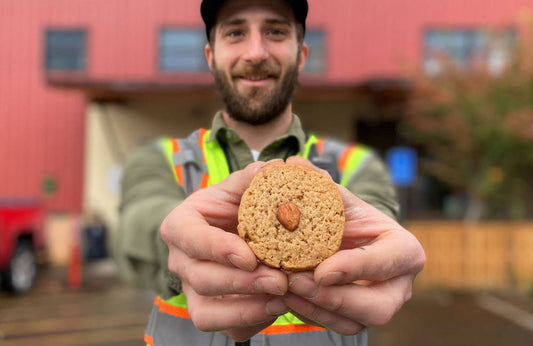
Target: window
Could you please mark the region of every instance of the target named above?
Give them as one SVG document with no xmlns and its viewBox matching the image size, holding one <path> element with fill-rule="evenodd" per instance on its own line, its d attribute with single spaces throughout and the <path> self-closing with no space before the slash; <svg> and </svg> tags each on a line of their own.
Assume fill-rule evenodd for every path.
<svg viewBox="0 0 533 346">
<path fill-rule="evenodd" d="M 71 71 L 84 71 L 87 67 L 86 57 L 87 53 L 86 44 L 86 32 L 83 30 L 67 30 L 51 29 L 46 31 L 45 40 L 45 64 L 46 70 Z"/>
<path fill-rule="evenodd" d="M 510 57 L 510 53 L 516 41 L 515 29 L 507 29 L 499 32 L 480 29 L 466 29 L 462 30 L 454 29 L 431 29 L 424 32 L 423 45 L 424 45 L 423 58 L 424 70 L 430 75 L 438 75 L 442 68 L 439 56 L 444 56 L 450 59 L 460 69 L 464 70 L 472 67 L 475 62 L 481 61 L 486 63 L 489 69 L 493 74 L 497 74 L 504 68 Z"/>
<path fill-rule="evenodd" d="M 208 71 L 208 66 L 205 60 L 204 49 L 207 40 L 204 29 L 162 29 L 159 34 L 159 70 L 170 72 L 174 71 L 189 72 Z"/>
<path fill-rule="evenodd" d="M 323 73 L 325 70 L 325 58 L 326 54 L 325 43 L 325 35 L 324 31 L 320 30 L 307 30 L 305 36 L 305 41 L 309 48 L 309 55 L 305 66 L 304 71 L 308 73 L 313 74 Z"/>
</svg>

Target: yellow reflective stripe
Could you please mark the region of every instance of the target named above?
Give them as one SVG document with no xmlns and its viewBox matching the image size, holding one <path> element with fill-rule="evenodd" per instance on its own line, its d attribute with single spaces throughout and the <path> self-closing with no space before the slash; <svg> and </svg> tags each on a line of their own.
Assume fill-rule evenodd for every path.
<svg viewBox="0 0 533 346">
<path fill-rule="evenodd" d="M 292 314 L 292 313 L 289 312 L 285 314 L 278 317 L 272 325 L 286 325 L 290 324 L 299 325 L 304 325 L 305 323 L 299 319 L 299 318 Z"/>
<path fill-rule="evenodd" d="M 209 180 L 208 185 L 210 186 L 218 183 L 225 179 L 230 174 L 229 169 L 224 151 L 220 145 L 217 140 L 209 141 L 211 130 L 207 130 L 204 134 L 202 140 L 204 148 L 203 152 L 204 152 L 206 164 L 209 176 Z"/>
<path fill-rule="evenodd" d="M 340 167 L 340 169 L 342 176 L 341 180 L 340 185 L 345 186 L 347 185 L 350 179 L 359 167 L 363 160 L 371 151 L 366 147 L 361 145 L 357 145 L 357 146 L 350 148 L 343 163 L 344 167 Z"/>
<path fill-rule="evenodd" d="M 187 299 L 184 293 L 183 292 L 179 294 L 170 298 L 171 299 L 164 300 L 165 303 L 175 306 L 187 309 Z"/>
<path fill-rule="evenodd" d="M 318 144 L 318 138 L 314 135 L 310 135 L 305 145 L 304 151 L 299 153 L 298 154 L 297 156 L 308 158 L 311 150 L 312 146 Z"/>
<path fill-rule="evenodd" d="M 178 181 L 178 178 L 176 172 L 174 168 L 173 155 L 173 148 L 172 139 L 167 137 L 166 137 L 159 139 L 159 143 L 163 150 L 164 155 L 170 167 L 176 181 Z"/>
</svg>

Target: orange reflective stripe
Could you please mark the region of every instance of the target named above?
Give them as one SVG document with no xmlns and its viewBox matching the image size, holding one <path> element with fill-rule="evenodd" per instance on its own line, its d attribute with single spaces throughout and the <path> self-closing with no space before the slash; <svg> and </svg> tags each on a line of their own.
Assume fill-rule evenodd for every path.
<svg viewBox="0 0 533 346">
<path fill-rule="evenodd" d="M 325 330 L 325 328 L 310 325 L 302 324 L 286 324 L 284 325 L 272 325 L 268 327 L 261 331 L 261 334 L 265 334 L 269 335 L 276 334 L 280 334 L 300 332 L 318 331 Z"/>
<path fill-rule="evenodd" d="M 183 170 L 181 165 L 174 165 L 174 172 L 177 180 L 179 184 L 183 186 Z M 171 144 L 172 142 L 172 150 L 173 154 L 177 153 L 181 150 L 180 149 L 179 143 L 177 139 L 172 139 Z"/>
<path fill-rule="evenodd" d="M 322 155 L 323 149 L 323 142 L 325 142 L 321 139 L 318 139 L 317 143 L 316 144 L 317 151 L 318 155 Z"/>
<path fill-rule="evenodd" d="M 172 142 L 172 147 L 173 153 L 176 153 L 180 151 L 179 143 L 177 139 L 173 139 Z"/>
<path fill-rule="evenodd" d="M 341 155 L 339 160 L 338 163 L 338 168 L 341 172 L 345 169 L 347 161 L 348 158 L 350 153 L 353 148 L 354 147 L 349 147 L 345 149 Z"/>
<path fill-rule="evenodd" d="M 191 318 L 187 310 L 187 309 L 173 305 L 169 304 L 164 301 L 159 297 L 156 297 L 154 303 L 154 304 L 158 306 L 159 310 L 159 311 L 170 314 L 175 316 L 184 318 L 191 319 Z"/>
<path fill-rule="evenodd" d="M 209 186 L 209 175 L 205 173 L 203 173 L 202 176 L 201 184 L 200 185 L 200 189 L 201 189 L 205 188 Z"/>
<path fill-rule="evenodd" d="M 147 346 L 154 346 L 154 342 L 153 337 L 150 336 L 146 334 L 144 336 L 144 341 L 146 342 Z"/>
<path fill-rule="evenodd" d="M 207 162 L 206 157 L 204 150 L 204 137 L 206 130 L 202 128 L 198 130 L 201 132 L 199 132 L 198 143 L 199 147 L 200 147 L 203 154 L 203 162 L 205 163 Z"/>
<path fill-rule="evenodd" d="M 181 165 L 175 165 L 174 168 L 175 174 L 179 184 L 183 186 L 183 169 Z"/>
</svg>

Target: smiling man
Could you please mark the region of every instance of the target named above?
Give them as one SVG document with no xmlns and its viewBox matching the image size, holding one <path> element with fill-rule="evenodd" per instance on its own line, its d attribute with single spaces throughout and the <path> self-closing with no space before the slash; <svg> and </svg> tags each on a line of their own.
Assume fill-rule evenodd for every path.
<svg viewBox="0 0 533 346">
<path fill-rule="evenodd" d="M 206 45 L 206 57 L 215 78 L 215 85 L 226 106 L 225 115 L 235 121 L 257 126 L 282 118 L 288 124 L 292 118 L 290 103 L 297 84 L 299 70 L 303 68 L 307 55 L 307 47 L 303 42 L 303 27 L 295 21 L 293 13 L 287 3 L 274 1 L 270 2 L 241 0 L 228 3 L 220 9 L 217 24 L 209 34 L 212 45 Z"/>
<path fill-rule="evenodd" d="M 393 220 L 399 212 L 394 190 L 382 160 L 369 148 L 316 137 L 303 131 L 299 117 L 292 113 L 292 99 L 299 74 L 306 62 L 308 49 L 304 42 L 308 5 L 306 0 L 203 0 L 200 8 L 208 39 L 205 55 L 225 108 L 214 116 L 211 130 L 199 129 L 186 138 L 175 139 L 163 138 L 140 148 L 130 159 L 124 173 L 119 228 L 114 240 L 114 252 L 122 277 L 137 286 L 152 288 L 158 293 L 145 336 L 146 343 L 152 345 L 224 345 L 235 344 L 308 346 L 339 345 L 366 345 L 366 326 L 386 323 L 411 295 L 412 282 L 426 260 L 419 241 Z M 324 261 L 313 272 L 289 273 L 260 264 L 246 243 L 237 234 L 237 213 L 241 197 L 254 175 L 269 165 L 285 162 L 307 166 L 332 177 L 338 184 L 345 208 L 346 225 L 340 251 Z"/>
</svg>

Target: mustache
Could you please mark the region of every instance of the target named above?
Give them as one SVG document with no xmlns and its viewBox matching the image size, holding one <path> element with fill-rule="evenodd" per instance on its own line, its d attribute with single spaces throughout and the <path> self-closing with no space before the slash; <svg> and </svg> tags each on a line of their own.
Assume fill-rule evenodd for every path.
<svg viewBox="0 0 533 346">
<path fill-rule="evenodd" d="M 244 78 L 249 77 L 279 77 L 281 72 L 279 67 L 269 65 L 263 62 L 256 64 L 248 64 L 242 67 L 237 68 L 232 72 L 232 77 Z"/>
</svg>

